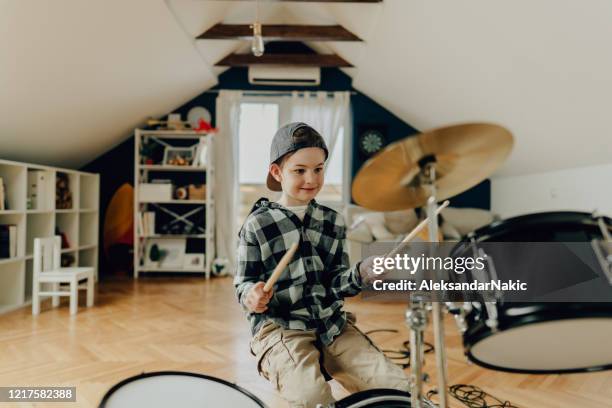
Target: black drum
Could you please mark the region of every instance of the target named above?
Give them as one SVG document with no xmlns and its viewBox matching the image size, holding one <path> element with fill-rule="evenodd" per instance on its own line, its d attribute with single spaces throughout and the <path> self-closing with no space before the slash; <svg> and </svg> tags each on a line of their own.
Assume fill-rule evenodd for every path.
<svg viewBox="0 0 612 408">
<path fill-rule="evenodd" d="M 519 302 L 489 304 L 494 310 L 489 309 L 481 302 L 470 302 L 473 308 L 466 313 L 467 329 L 463 336 L 465 352 L 469 359 L 479 365 L 496 370 L 525 373 L 565 373 L 603 370 L 612 368 L 612 348 L 609 343 L 612 338 L 612 295 L 609 302 L 551 303 Z M 589 213 L 571 212 L 551 212 L 521 216 L 498 222 L 477 230 L 458 244 L 452 255 L 459 256 L 467 251 L 468 243 L 473 240 L 476 244 L 486 242 L 590 242 L 594 239 L 601 239 L 603 234 L 598 222 Z M 545 272 L 528 269 L 518 260 L 506 264 L 518 269 L 519 274 Z M 487 322 L 491 314 L 496 314 L 497 326 L 493 330 Z M 612 232 L 612 221 L 604 217 L 604 227 Z M 496 266 L 498 279 L 504 279 L 504 272 Z M 554 274 L 548 278 L 555 279 Z"/>
<path fill-rule="evenodd" d="M 336 402 L 333 406 L 335 408 L 359 408 L 363 407 L 372 408 L 376 407 L 395 408 L 405 408 L 411 406 L 410 393 L 392 389 L 372 389 L 358 392 Z"/>
<path fill-rule="evenodd" d="M 193 373 L 173 371 L 144 373 L 124 380 L 112 387 L 104 396 L 99 406 L 101 408 L 133 408 L 137 407 L 158 408 L 178 407 L 183 408 L 226 407 L 265 408 L 264 403 L 255 396 L 244 389 L 226 381 L 209 376 Z"/>
</svg>

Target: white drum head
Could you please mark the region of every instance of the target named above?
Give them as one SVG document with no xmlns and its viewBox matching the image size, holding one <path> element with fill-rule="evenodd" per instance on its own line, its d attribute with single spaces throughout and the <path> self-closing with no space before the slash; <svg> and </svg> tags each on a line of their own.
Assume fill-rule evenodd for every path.
<svg viewBox="0 0 612 408">
<path fill-rule="evenodd" d="M 528 324 L 523 326 L 497 332 L 471 346 L 470 353 L 478 361 L 497 368 L 528 372 L 547 371 L 555 372 L 588 370 L 612 365 L 612 348 L 609 343 L 612 338 L 612 319 L 600 318 L 577 318 Z"/>
<path fill-rule="evenodd" d="M 237 387 L 216 379 L 178 373 L 150 373 L 140 378 L 136 377 L 132 380 L 120 386 L 105 397 L 100 407 L 109 408 L 132 408 L 136 407 L 159 408 L 177 407 L 186 408 L 221 407 L 233 407 L 260 408 L 265 406 L 257 398 L 249 395 Z"/>
</svg>

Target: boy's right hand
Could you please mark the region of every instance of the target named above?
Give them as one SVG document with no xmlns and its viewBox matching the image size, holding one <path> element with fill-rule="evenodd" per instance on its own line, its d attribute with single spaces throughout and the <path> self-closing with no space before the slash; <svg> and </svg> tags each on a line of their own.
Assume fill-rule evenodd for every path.
<svg viewBox="0 0 612 408">
<path fill-rule="evenodd" d="M 244 302 L 248 310 L 254 313 L 262 313 L 267 310 L 267 306 L 273 294 L 273 289 L 265 293 L 264 288 L 265 282 L 260 281 L 255 284 L 248 292 Z"/>
</svg>

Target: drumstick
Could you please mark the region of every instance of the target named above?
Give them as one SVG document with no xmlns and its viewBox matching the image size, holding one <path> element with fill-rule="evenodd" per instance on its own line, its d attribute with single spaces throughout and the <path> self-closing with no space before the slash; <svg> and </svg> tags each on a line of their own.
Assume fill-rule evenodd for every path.
<svg viewBox="0 0 612 408">
<path fill-rule="evenodd" d="M 298 247 L 298 243 L 295 241 L 283 256 L 268 279 L 263 288 L 264 292 L 269 292 L 279 278 L 282 273 L 293 257 Z"/>
<path fill-rule="evenodd" d="M 390 252 L 384 257 L 391 257 L 403 247 L 407 243 L 413 239 L 427 224 L 430 219 L 426 218 L 420 222 L 400 243 L 399 245 Z M 445 200 L 435 211 L 435 217 L 445 208 L 449 205 L 449 200 Z"/>
</svg>

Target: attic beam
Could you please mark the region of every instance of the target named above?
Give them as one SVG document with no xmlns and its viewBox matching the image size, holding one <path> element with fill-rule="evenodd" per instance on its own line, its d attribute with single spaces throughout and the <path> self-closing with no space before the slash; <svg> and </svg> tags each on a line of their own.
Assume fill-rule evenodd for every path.
<svg viewBox="0 0 612 408">
<path fill-rule="evenodd" d="M 273 2 L 273 1 L 286 2 L 310 2 L 331 3 L 379 3 L 384 1 L 382 0 L 267 0 Z M 240 0 L 243 1 L 256 1 L 254 0 Z M 233 0 L 228 0 L 231 1 L 235 1 Z"/>
<path fill-rule="evenodd" d="M 230 54 L 215 64 L 217 66 L 230 66 L 234 67 L 256 65 L 264 64 L 271 65 L 288 65 L 305 66 L 328 67 L 352 67 L 351 64 L 336 54 L 265 54 L 259 57 L 249 54 Z"/>
<path fill-rule="evenodd" d="M 339 25 L 262 25 L 262 34 L 265 41 L 362 41 L 359 37 Z M 224 24 L 220 23 L 215 25 L 197 37 L 197 39 L 240 39 L 247 40 L 252 38 L 253 30 L 248 24 Z"/>
</svg>

